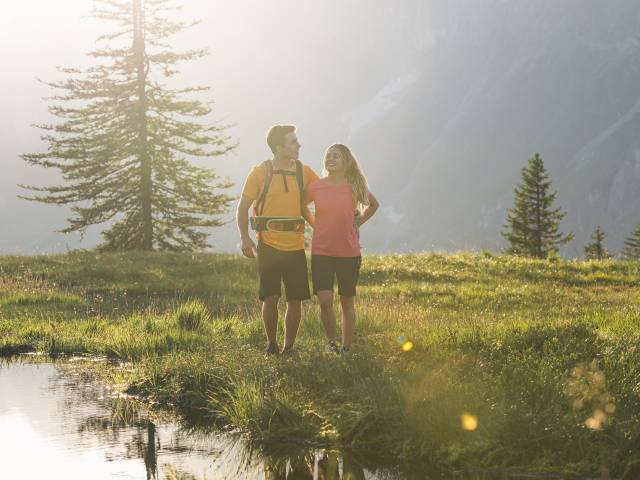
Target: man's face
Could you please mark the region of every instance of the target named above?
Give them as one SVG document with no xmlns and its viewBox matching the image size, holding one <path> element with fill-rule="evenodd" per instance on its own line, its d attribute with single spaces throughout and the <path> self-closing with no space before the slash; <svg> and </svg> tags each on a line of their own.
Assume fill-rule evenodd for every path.
<svg viewBox="0 0 640 480">
<path fill-rule="evenodd" d="M 285 135 L 283 145 L 280 149 L 280 153 L 286 158 L 294 160 L 298 160 L 300 150 L 301 146 L 298 140 L 295 132 L 291 132 Z"/>
</svg>

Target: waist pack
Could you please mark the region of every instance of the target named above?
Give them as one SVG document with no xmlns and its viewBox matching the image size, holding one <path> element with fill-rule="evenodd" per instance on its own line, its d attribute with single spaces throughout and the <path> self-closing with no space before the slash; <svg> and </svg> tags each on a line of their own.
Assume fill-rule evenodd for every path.
<svg viewBox="0 0 640 480">
<path fill-rule="evenodd" d="M 266 231 L 284 233 L 284 232 L 297 233 L 304 233 L 305 225 L 305 221 L 303 217 L 286 217 L 264 216 L 258 216 L 250 218 L 252 229 L 257 232 L 262 232 Z"/>
</svg>

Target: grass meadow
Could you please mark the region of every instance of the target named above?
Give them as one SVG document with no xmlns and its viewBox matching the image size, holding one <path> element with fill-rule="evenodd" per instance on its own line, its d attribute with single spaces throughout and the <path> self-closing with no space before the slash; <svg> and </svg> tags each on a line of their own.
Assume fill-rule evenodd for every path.
<svg viewBox="0 0 640 480">
<path fill-rule="evenodd" d="M 114 360 L 102 374 L 126 391 L 173 410 L 191 424 L 241 431 L 261 443 L 341 446 L 373 455 L 378 462 L 394 461 L 442 472 L 487 469 L 638 478 L 640 469 L 640 263 L 615 260 L 593 262 L 543 261 L 488 254 L 414 254 L 364 257 L 359 293 L 356 337 L 352 353 L 346 357 L 324 354 L 324 338 L 315 301 L 306 302 L 295 352 L 285 356 L 264 356 L 265 340 L 256 297 L 257 281 L 253 262 L 235 255 L 146 253 L 108 254 L 77 252 L 58 256 L 0 257 L 0 356 L 24 352 L 97 354 Z"/>
</svg>

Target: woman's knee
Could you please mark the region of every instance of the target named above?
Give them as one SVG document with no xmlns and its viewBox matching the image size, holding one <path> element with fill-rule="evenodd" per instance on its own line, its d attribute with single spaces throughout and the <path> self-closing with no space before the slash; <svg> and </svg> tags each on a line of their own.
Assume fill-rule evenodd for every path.
<svg viewBox="0 0 640 480">
<path fill-rule="evenodd" d="M 263 302 L 263 311 L 273 311 L 277 312 L 278 308 L 278 303 L 279 297 L 275 296 L 272 296 L 265 298 Z"/>
<path fill-rule="evenodd" d="M 296 300 L 294 301 L 287 301 L 287 312 L 290 312 L 298 314 L 301 312 L 302 308 L 301 301 Z"/>
<path fill-rule="evenodd" d="M 341 296 L 340 299 L 341 306 L 343 311 L 355 311 L 355 297 L 351 296 Z"/>
<path fill-rule="evenodd" d="M 332 292 L 328 291 L 320 291 L 317 293 L 320 307 L 323 311 L 327 311 L 333 309 L 333 296 Z"/>
</svg>

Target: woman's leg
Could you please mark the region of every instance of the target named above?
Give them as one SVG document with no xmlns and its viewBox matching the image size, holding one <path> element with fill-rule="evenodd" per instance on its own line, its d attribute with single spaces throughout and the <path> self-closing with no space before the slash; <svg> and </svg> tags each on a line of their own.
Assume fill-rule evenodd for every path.
<svg viewBox="0 0 640 480">
<path fill-rule="evenodd" d="M 340 296 L 340 300 L 342 309 L 342 342 L 343 348 L 349 349 L 351 346 L 355 330 L 355 296 Z"/>
<path fill-rule="evenodd" d="M 329 342 L 335 342 L 336 338 L 336 323 L 335 314 L 333 308 L 333 290 L 321 290 L 317 292 L 320 305 L 320 314 L 326 336 Z"/>
<path fill-rule="evenodd" d="M 327 339 L 330 343 L 335 343 L 336 335 L 336 324 L 335 314 L 333 310 L 333 284 L 335 273 L 334 259 L 332 257 L 317 255 L 312 255 L 311 263 L 312 269 L 312 276 L 314 291 L 317 294 L 320 305 L 320 314 Z"/>
<path fill-rule="evenodd" d="M 352 343 L 355 330 L 355 298 L 361 262 L 361 257 L 352 257 L 348 258 L 340 259 L 336 274 L 338 279 L 338 289 L 342 310 L 342 345 L 344 350 L 349 350 Z"/>
</svg>

